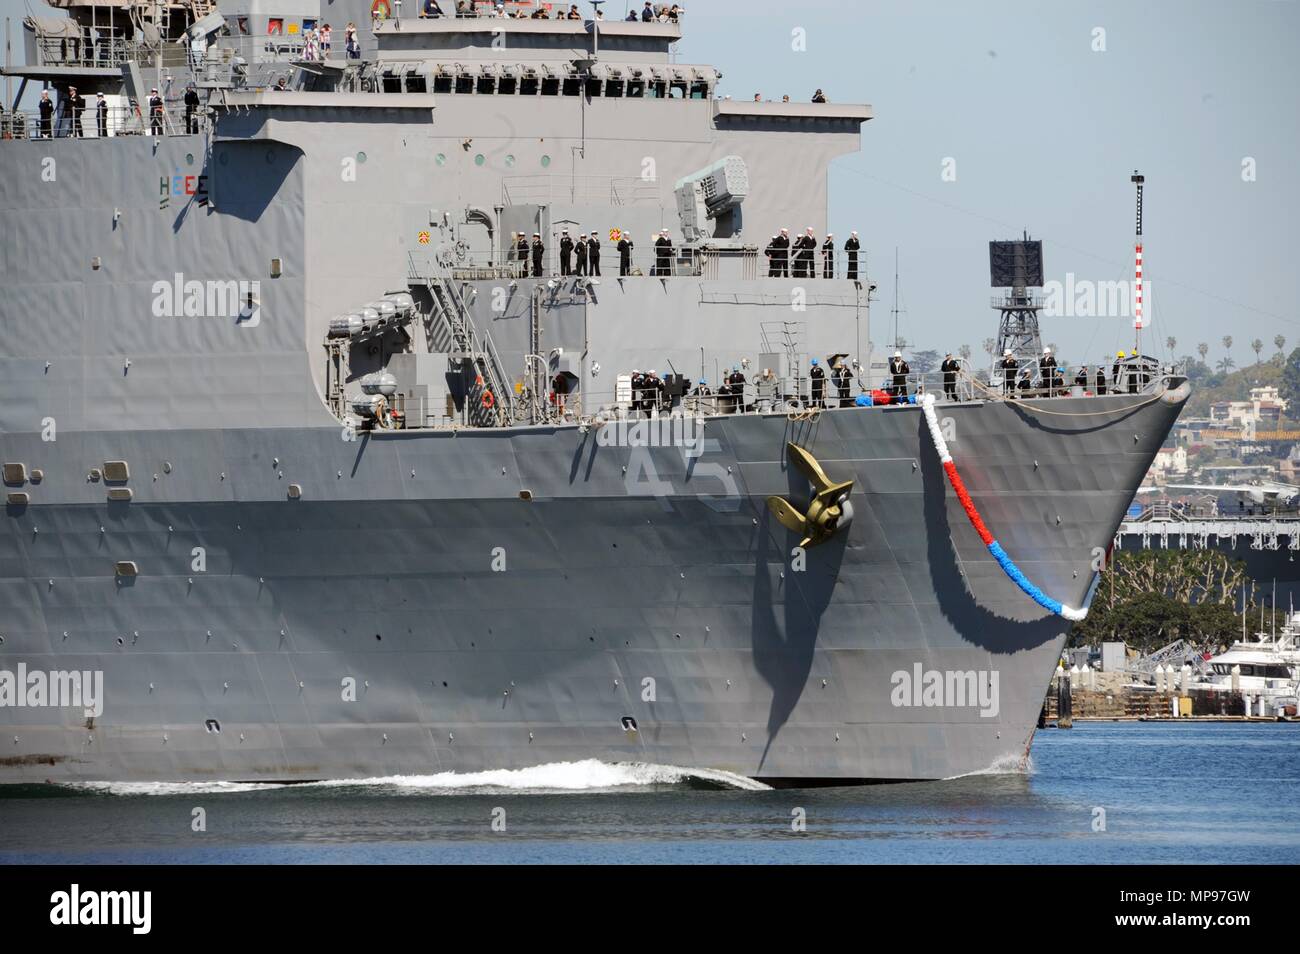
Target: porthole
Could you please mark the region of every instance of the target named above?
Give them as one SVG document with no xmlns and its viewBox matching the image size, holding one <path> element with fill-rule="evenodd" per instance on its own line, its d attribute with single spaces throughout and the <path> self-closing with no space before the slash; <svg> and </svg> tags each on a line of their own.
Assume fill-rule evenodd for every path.
<svg viewBox="0 0 1300 954">
<path fill-rule="evenodd" d="M 551 157 L 548 155 L 543 155 L 540 160 L 541 167 L 548 167 L 551 163 Z"/>
<path fill-rule="evenodd" d="M 194 165 L 194 156 L 192 153 L 188 153 L 185 158 L 187 165 Z"/>
<path fill-rule="evenodd" d="M 442 153 L 438 153 L 435 157 L 435 163 L 439 166 L 445 165 L 446 161 L 446 156 Z"/>
<path fill-rule="evenodd" d="M 218 734 L 222 731 L 218 720 L 214 719 L 209 719 L 205 721 L 205 730 L 209 733 Z"/>
<path fill-rule="evenodd" d="M 367 154 L 363 151 L 357 153 L 356 157 L 357 163 L 365 163 L 367 159 Z"/>
<path fill-rule="evenodd" d="M 476 154 L 474 161 L 477 166 L 483 166 L 485 162 L 485 156 L 482 154 Z"/>
<path fill-rule="evenodd" d="M 624 731 L 631 732 L 637 732 L 637 723 L 634 717 L 624 715 L 621 720 L 621 725 Z"/>
<path fill-rule="evenodd" d="M 504 160 L 507 167 L 513 167 L 516 161 L 514 155 L 507 155 Z"/>
</svg>

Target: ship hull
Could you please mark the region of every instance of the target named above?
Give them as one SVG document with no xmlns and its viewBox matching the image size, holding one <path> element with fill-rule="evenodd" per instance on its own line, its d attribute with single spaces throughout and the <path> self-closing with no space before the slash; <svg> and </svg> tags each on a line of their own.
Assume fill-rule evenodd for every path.
<svg viewBox="0 0 1300 954">
<path fill-rule="evenodd" d="M 760 414 L 709 419 L 702 432 L 563 427 L 359 435 L 323 427 L 59 434 L 3 435 L 3 458 L 43 469 L 25 504 L 8 506 L 0 532 L 1 671 L 103 673 L 102 712 L 89 716 L 78 706 L 0 705 L 0 782 L 84 780 L 315 780 L 499 769 L 590 758 L 712 768 L 782 784 L 942 778 L 1021 765 L 1070 623 L 1032 603 L 990 558 L 946 481 L 918 407 L 829 410 L 813 422 Z M 1011 557 L 1049 596 L 1080 606 L 1133 492 L 1181 407 L 1181 400 L 1126 396 L 1037 402 L 1038 409 L 974 402 L 939 407 L 952 453 L 982 515 Z M 769 494 L 807 502 L 807 481 L 784 463 L 790 440 L 812 451 L 834 480 L 854 480 L 851 523 L 806 553 L 767 511 Z M 130 463 L 130 502 L 114 502 L 87 470 L 121 458 Z"/>
</svg>

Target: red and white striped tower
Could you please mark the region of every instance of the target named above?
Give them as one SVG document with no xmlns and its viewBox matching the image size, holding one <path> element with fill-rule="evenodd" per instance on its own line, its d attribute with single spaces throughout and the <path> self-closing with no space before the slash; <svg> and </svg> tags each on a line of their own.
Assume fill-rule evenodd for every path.
<svg viewBox="0 0 1300 954">
<path fill-rule="evenodd" d="M 1136 169 L 1131 178 L 1136 187 L 1136 216 L 1135 261 L 1135 281 L 1132 295 L 1135 336 L 1135 354 L 1141 354 L 1140 335 L 1144 323 L 1143 298 L 1143 263 L 1142 210 L 1144 177 Z"/>
</svg>

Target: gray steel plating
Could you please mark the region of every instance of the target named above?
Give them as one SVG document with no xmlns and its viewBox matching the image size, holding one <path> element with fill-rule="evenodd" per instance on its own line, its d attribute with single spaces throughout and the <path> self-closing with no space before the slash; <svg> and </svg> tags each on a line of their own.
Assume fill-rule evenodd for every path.
<svg viewBox="0 0 1300 954">
<path fill-rule="evenodd" d="M 598 422 L 353 432 L 332 410 L 326 336 L 330 319 L 388 292 L 415 290 L 425 320 L 347 352 L 345 388 L 405 351 L 456 358 L 424 282 L 411 279 L 412 252 L 488 269 L 461 281 L 471 322 L 490 333 L 511 380 L 537 355 L 570 355 L 576 397 L 613 399 L 617 374 L 653 367 L 703 375 L 783 349 L 797 360 L 844 353 L 869 368 L 868 281 L 760 277 L 746 272 L 778 227 L 825 232 L 826 170 L 833 157 L 855 150 L 870 107 L 674 99 L 317 91 L 226 91 L 210 134 L 0 143 L 0 459 L 14 464 L 0 540 L 0 781 L 243 779 L 277 781 L 508 768 L 591 757 L 709 767 L 775 781 L 938 779 L 1022 761 L 1069 624 L 1028 601 L 989 556 L 948 487 L 918 407 L 843 408 L 803 421 L 775 413 L 711 416 L 691 446 L 627 446 Z M 1148 395 L 941 405 L 953 455 L 986 522 L 1021 569 L 1053 598 L 1084 605 L 1098 560 L 1187 395 L 1177 381 Z M 552 258 L 559 229 L 632 232 L 637 266 L 648 271 L 651 234 L 666 226 L 680 245 L 674 182 L 733 154 L 748 164 L 745 250 L 685 276 L 620 278 L 609 240 L 601 285 L 501 276 L 511 231 L 543 232 Z M 852 519 L 826 543 L 802 553 L 764 505 L 769 494 L 807 502 L 808 484 L 785 464 L 787 441 L 807 447 L 835 480 L 853 479 Z M 403 22 L 367 35 L 387 58 L 508 60 L 478 24 Z M 677 26 L 602 26 L 599 54 L 613 64 L 667 64 Z M 520 61 L 566 63 L 591 26 L 496 20 L 521 40 Z M 95 717 L 16 680 L 24 673 L 103 672 L 103 712 Z"/>
</svg>

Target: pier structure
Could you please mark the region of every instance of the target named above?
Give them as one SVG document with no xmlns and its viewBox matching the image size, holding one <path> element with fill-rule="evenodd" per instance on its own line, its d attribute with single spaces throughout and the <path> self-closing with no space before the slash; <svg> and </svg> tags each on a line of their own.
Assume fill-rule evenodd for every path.
<svg viewBox="0 0 1300 954">
<path fill-rule="evenodd" d="M 1150 549 L 1154 546 L 1163 549 L 1175 548 L 1182 549 L 1222 548 L 1225 543 L 1235 550 L 1239 544 L 1248 549 L 1274 551 L 1283 550 L 1300 551 L 1300 518 L 1277 517 L 1232 519 L 1220 517 L 1205 519 L 1180 519 L 1172 516 L 1166 519 L 1126 520 L 1121 524 L 1115 536 L 1114 550 L 1139 548 Z"/>
</svg>

